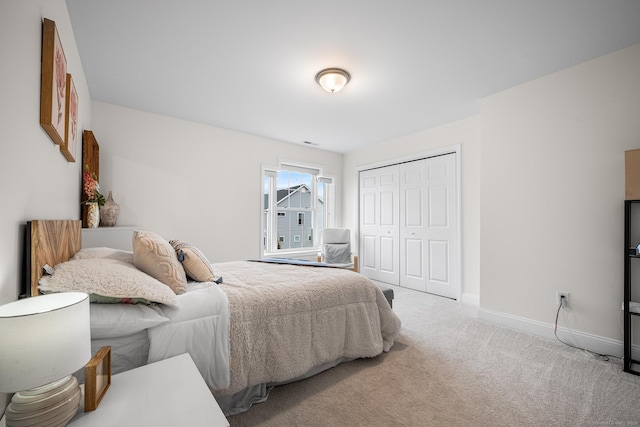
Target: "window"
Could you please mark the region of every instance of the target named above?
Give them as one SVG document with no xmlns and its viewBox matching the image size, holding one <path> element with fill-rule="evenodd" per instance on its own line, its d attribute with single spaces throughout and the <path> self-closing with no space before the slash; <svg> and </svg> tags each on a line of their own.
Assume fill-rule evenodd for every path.
<svg viewBox="0 0 640 427">
<path fill-rule="evenodd" d="M 263 175 L 263 253 L 272 253 L 280 251 L 307 251 L 317 250 L 319 241 L 320 232 L 331 222 L 333 201 L 333 183 L 331 178 L 321 177 L 319 169 L 290 165 L 281 165 L 280 169 L 274 170 L 265 169 Z"/>
</svg>

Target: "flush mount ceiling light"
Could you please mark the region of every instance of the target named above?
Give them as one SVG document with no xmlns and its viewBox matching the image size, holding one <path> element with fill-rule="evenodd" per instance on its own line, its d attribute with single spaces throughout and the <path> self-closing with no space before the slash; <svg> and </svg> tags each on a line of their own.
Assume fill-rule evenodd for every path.
<svg viewBox="0 0 640 427">
<path fill-rule="evenodd" d="M 329 92 L 334 93 L 339 91 L 349 82 L 351 77 L 349 73 L 345 70 L 338 68 L 328 68 L 322 70 L 316 74 L 315 79 L 318 84 L 325 90 Z"/>
</svg>

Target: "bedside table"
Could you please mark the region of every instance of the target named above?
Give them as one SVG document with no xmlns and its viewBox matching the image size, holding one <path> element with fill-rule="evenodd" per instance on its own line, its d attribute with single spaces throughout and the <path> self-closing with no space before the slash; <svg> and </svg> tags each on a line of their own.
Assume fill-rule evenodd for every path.
<svg viewBox="0 0 640 427">
<path fill-rule="evenodd" d="M 106 427 L 185 426 L 196 427 L 201 426 L 228 427 L 229 424 L 188 353 L 114 375 L 110 386 L 96 410 L 91 412 L 84 412 L 83 398 L 77 414 L 68 425 L 75 427 L 87 426 L 94 427 Z M 0 425 L 5 426 L 5 420 L 3 416 Z"/>
<path fill-rule="evenodd" d="M 189 354 L 184 354 L 117 374 L 112 376 L 112 382 L 97 409 L 91 412 L 84 412 L 83 397 L 78 412 L 67 426 L 111 427 L 182 426 L 197 427 L 201 426 L 228 427 L 228 422 L 196 367 Z M 4 427 L 6 423 L 4 415 L 0 421 L 0 427 Z"/>
</svg>

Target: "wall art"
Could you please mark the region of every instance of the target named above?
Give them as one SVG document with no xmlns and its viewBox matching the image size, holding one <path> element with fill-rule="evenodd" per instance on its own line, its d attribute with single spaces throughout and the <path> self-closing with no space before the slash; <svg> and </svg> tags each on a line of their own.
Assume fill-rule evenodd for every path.
<svg viewBox="0 0 640 427">
<path fill-rule="evenodd" d="M 65 141 L 60 148 L 62 153 L 69 162 L 75 162 L 75 156 L 77 144 L 78 114 L 78 95 L 71 74 L 66 74 L 66 109 Z"/>
<path fill-rule="evenodd" d="M 55 144 L 60 146 L 64 144 L 66 117 L 66 96 L 67 68 L 66 59 L 55 22 L 45 18 L 43 21 L 42 34 L 41 90 L 40 123 Z"/>
</svg>

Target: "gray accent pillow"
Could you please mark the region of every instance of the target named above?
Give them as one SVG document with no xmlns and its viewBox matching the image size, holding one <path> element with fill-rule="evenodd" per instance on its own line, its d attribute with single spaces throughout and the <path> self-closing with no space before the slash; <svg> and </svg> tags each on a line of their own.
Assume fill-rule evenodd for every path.
<svg viewBox="0 0 640 427">
<path fill-rule="evenodd" d="M 215 282 L 217 278 L 209 261 L 201 251 L 190 243 L 179 240 L 170 240 L 169 242 L 175 250 L 179 260 L 182 264 L 187 275 L 192 280 L 200 282 Z"/>
<path fill-rule="evenodd" d="M 351 256 L 350 243 L 324 243 L 324 262 L 328 264 L 351 264 Z"/>
</svg>

